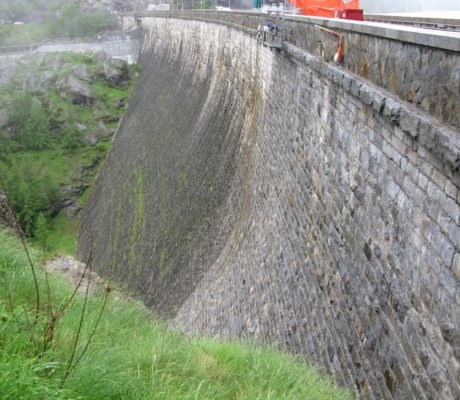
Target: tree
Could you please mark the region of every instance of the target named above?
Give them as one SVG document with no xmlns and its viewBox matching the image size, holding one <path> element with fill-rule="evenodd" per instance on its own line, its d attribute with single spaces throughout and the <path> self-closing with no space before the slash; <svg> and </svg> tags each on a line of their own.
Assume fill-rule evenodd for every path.
<svg viewBox="0 0 460 400">
<path fill-rule="evenodd" d="M 40 175 L 30 173 L 27 165 L 20 165 L 17 169 L 9 171 L 5 179 L 6 192 L 20 223 L 21 227 L 27 236 L 32 236 L 35 234 L 40 213 L 47 214 L 60 199 L 58 188 L 46 174 Z"/>
<path fill-rule="evenodd" d="M 44 250 L 46 249 L 46 241 L 48 234 L 48 222 L 44 212 L 40 212 L 38 215 L 35 226 L 34 236 L 36 239 L 39 246 Z"/>
<path fill-rule="evenodd" d="M 73 150 L 80 147 L 84 144 L 82 135 L 80 131 L 76 127 L 67 125 L 65 125 L 62 131 L 61 143 L 64 148 L 71 150 Z"/>
<path fill-rule="evenodd" d="M 20 142 L 25 148 L 35 150 L 40 150 L 48 148 L 52 145 L 52 137 L 50 131 L 50 127 L 48 115 L 41 105 L 40 102 L 34 99 L 32 102 L 32 106 L 29 115 L 25 118 L 20 135 Z"/>
<path fill-rule="evenodd" d="M 52 137 L 50 131 L 50 124 L 48 114 L 41 104 L 39 100 L 35 99 L 28 91 L 23 91 L 14 97 L 9 108 L 10 121 L 14 133 L 13 138 L 19 142 L 25 149 L 39 150 L 49 148 L 52 144 Z"/>
</svg>

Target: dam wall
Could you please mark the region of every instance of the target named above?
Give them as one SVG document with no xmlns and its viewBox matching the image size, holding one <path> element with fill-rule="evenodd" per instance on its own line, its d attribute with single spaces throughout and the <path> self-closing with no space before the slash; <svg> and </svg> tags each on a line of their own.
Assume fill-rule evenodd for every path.
<svg viewBox="0 0 460 400">
<path fill-rule="evenodd" d="M 323 53 L 308 49 L 308 37 L 304 43 L 284 42 L 282 52 L 265 47 L 255 39 L 254 25 L 172 16 L 145 16 L 138 20 L 144 29 L 140 59 L 142 72 L 126 114 L 82 216 L 78 253 L 83 260 L 90 256 L 97 271 L 140 294 L 148 305 L 189 334 L 206 334 L 229 338 L 250 338 L 305 356 L 311 363 L 333 373 L 338 383 L 355 388 L 360 397 L 372 399 L 457 399 L 460 392 L 460 191 L 460 139 L 457 108 L 431 108 L 407 99 L 383 79 L 379 87 L 370 67 L 367 78 L 349 65 L 337 67 L 327 62 L 337 45 L 323 35 Z M 393 46 L 420 47 L 419 54 L 441 53 L 446 61 L 445 85 L 455 89 L 460 52 L 411 42 L 393 44 L 394 39 L 374 39 L 386 44 L 389 58 Z M 410 71 L 412 61 L 399 70 L 405 76 L 423 76 L 423 64 Z M 429 94 L 427 78 L 418 90 Z M 227 13 L 226 18 L 258 18 Z"/>
</svg>

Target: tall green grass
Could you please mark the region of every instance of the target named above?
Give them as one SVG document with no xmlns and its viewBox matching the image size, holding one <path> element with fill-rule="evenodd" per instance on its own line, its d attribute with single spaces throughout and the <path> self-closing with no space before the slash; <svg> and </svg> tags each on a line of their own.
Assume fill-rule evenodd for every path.
<svg viewBox="0 0 460 400">
<path fill-rule="evenodd" d="M 110 297 L 97 330 L 86 353 L 64 382 L 63 377 L 73 346 L 83 306 L 83 296 L 79 295 L 58 324 L 54 351 L 49 349 L 42 353 L 43 328 L 46 321 L 46 296 L 43 271 L 39 267 L 38 276 L 42 307 L 36 324 L 34 286 L 27 260 L 18 240 L 0 231 L 0 399 L 162 399 L 166 400 L 195 399 L 290 399 L 338 400 L 354 398 L 350 391 L 336 387 L 328 378 L 321 377 L 299 359 L 272 350 L 234 342 L 223 342 L 206 338 L 191 339 L 161 323 L 139 302 L 119 296 Z M 89 297 L 82 332 L 75 359 L 81 354 L 98 316 L 104 298 L 102 294 Z M 69 297 L 71 289 L 65 278 L 53 274 L 50 279 L 54 305 L 63 305 Z M 32 251 L 32 257 L 37 260 L 37 253 Z"/>
</svg>

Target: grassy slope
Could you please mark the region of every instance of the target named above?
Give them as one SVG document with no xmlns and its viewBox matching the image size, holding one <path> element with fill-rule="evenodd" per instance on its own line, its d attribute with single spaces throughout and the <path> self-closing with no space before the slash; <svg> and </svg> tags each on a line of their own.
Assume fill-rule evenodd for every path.
<svg viewBox="0 0 460 400">
<path fill-rule="evenodd" d="M 88 351 L 63 385 L 61 385 L 63 371 L 70 354 L 83 304 L 81 295 L 58 324 L 55 354 L 50 349 L 40 356 L 42 332 L 45 321 L 44 303 L 46 296 L 42 289 L 42 309 L 38 324 L 33 326 L 35 298 L 30 270 L 18 240 L 0 231 L 0 353 L 0 399 L 162 399 L 169 400 L 192 399 L 287 399 L 292 400 L 352 399 L 350 391 L 335 387 L 328 379 L 321 378 L 301 361 L 273 350 L 257 348 L 251 345 L 205 339 L 192 340 L 156 321 L 144 307 L 135 301 L 110 297 L 96 334 Z M 103 297 L 94 296 L 90 300 L 85 317 L 82 338 L 76 354 L 79 354 L 97 317 Z M 63 304 L 71 291 L 66 281 L 58 276 L 50 276 L 54 304 Z M 44 288 L 43 273 L 40 268 L 39 278 L 40 288 Z"/>
</svg>

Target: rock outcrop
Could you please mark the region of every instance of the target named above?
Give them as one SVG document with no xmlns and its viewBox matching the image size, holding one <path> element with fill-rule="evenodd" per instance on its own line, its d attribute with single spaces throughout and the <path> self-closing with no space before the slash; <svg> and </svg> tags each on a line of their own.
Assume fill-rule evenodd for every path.
<svg viewBox="0 0 460 400">
<path fill-rule="evenodd" d="M 122 87 L 126 87 L 126 86 L 131 78 L 130 75 L 130 70 L 127 62 L 120 59 L 112 59 L 103 63 L 103 70 L 101 74 L 105 80 L 114 86 Z"/>
<path fill-rule="evenodd" d="M 0 228 L 3 227 L 11 229 L 15 231 L 17 231 L 18 228 L 15 222 L 15 220 L 10 208 L 8 202 L 5 192 L 0 188 Z"/>
<path fill-rule="evenodd" d="M 9 122 L 9 116 L 7 110 L 3 109 L 1 109 L 0 112 L 0 129 L 1 129 L 7 126 Z"/>
<path fill-rule="evenodd" d="M 75 104 L 90 105 L 93 103 L 94 99 L 93 93 L 90 85 L 86 82 L 76 77 L 75 75 L 63 73 L 58 79 L 56 83 L 56 88 L 61 96 L 65 99 L 70 101 Z"/>
</svg>

